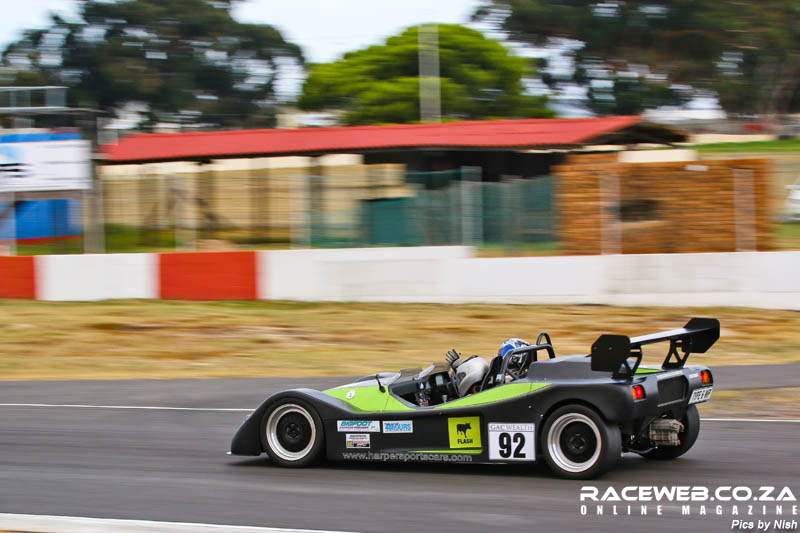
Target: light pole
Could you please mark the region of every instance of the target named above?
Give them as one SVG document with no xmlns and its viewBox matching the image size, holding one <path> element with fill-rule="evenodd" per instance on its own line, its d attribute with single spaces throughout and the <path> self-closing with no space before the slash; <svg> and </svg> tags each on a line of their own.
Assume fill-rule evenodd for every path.
<svg viewBox="0 0 800 533">
<path fill-rule="evenodd" d="M 419 64 L 420 110 L 420 122 L 441 122 L 440 68 L 439 61 L 438 32 L 438 25 L 433 23 L 419 25 L 418 33 L 419 53 L 418 52 Z"/>
</svg>

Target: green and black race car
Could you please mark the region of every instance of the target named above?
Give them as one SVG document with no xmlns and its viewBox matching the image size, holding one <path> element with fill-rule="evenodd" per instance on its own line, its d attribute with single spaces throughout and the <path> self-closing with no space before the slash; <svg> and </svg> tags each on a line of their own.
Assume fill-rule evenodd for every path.
<svg viewBox="0 0 800 533">
<path fill-rule="evenodd" d="M 523 345 L 496 356 L 490 364 L 476 356 L 454 365 L 434 364 L 426 369 L 379 373 L 330 390 L 293 389 L 271 395 L 245 420 L 233 438 L 230 454 L 259 455 L 265 451 L 278 466 L 305 467 L 320 460 L 482 463 L 545 462 L 555 474 L 566 478 L 587 479 L 611 469 L 624 451 L 656 459 L 673 459 L 687 452 L 698 438 L 700 418 L 695 404 L 710 400 L 714 377 L 706 366 L 683 366 L 691 352 L 705 353 L 719 338 L 719 321 L 709 318 L 692 318 L 683 328 L 631 338 L 621 335 L 601 335 L 593 344 L 590 354 L 556 358 L 549 335 L 541 333 L 534 345 Z M 661 367 L 641 365 L 643 345 L 669 341 L 669 350 Z"/>
</svg>

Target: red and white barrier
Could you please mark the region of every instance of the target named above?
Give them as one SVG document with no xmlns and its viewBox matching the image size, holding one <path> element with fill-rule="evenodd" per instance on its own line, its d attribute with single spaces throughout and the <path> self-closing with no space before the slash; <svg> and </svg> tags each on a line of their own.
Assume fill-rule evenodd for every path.
<svg viewBox="0 0 800 533">
<path fill-rule="evenodd" d="M 238 252 L 172 253 L 159 254 L 159 273 L 158 277 L 159 297 L 165 299 L 188 300 L 252 300 L 258 298 L 257 252 L 252 251 Z"/>
<path fill-rule="evenodd" d="M 35 257 L 36 263 L 36 298 L 43 300 L 70 301 L 116 299 L 146 299 L 159 298 L 158 286 L 159 268 L 157 254 L 143 253 L 144 254 L 64 255 L 44 255 Z"/>
<path fill-rule="evenodd" d="M 512 258 L 476 258 L 470 247 L 389 248 L 138 254 L 77 255 L 22 257 L 0 257 L 0 298 L 35 298 L 43 300 L 162 299 L 200 300 L 263 299 L 317 301 L 380 301 L 395 302 L 577 304 L 690 306 L 737 306 L 767 308 L 800 309 L 800 252 L 770 252 L 537 257 Z"/>
<path fill-rule="evenodd" d="M 36 298 L 36 293 L 35 257 L 4 257 L 0 256 L 0 298 Z"/>
<path fill-rule="evenodd" d="M 454 246 L 450 247 L 411 247 L 259 251 L 261 272 L 259 297 L 263 299 L 325 301 L 436 301 L 444 286 L 447 266 L 454 260 L 468 259 L 474 256 L 474 251 L 471 247 Z"/>
</svg>

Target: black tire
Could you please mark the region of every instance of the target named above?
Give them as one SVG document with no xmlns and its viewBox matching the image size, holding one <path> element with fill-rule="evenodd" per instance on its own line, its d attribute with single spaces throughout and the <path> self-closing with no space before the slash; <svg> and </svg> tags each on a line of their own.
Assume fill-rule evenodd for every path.
<svg viewBox="0 0 800 533">
<path fill-rule="evenodd" d="M 674 459 L 686 453 L 695 443 L 699 435 L 700 423 L 699 413 L 695 405 L 690 405 L 684 417 L 680 422 L 684 425 L 684 430 L 678 434 L 679 439 L 681 443 L 679 446 L 667 446 L 653 449 L 646 452 L 641 452 L 640 455 L 648 459 L 659 460 L 669 460 Z"/>
<path fill-rule="evenodd" d="M 322 422 L 315 409 L 306 402 L 296 398 L 283 398 L 270 406 L 265 413 L 261 425 L 262 447 L 273 461 L 280 466 L 289 467 L 305 467 L 314 464 L 320 460 L 324 449 L 324 431 Z"/>
<path fill-rule="evenodd" d="M 589 479 L 602 474 L 614 466 L 621 456 L 621 433 L 617 425 L 607 423 L 599 414 L 592 409 L 582 405 L 570 404 L 561 407 L 552 412 L 545 422 L 541 435 L 541 441 L 544 458 L 552 472 L 561 477 L 571 479 Z"/>
</svg>

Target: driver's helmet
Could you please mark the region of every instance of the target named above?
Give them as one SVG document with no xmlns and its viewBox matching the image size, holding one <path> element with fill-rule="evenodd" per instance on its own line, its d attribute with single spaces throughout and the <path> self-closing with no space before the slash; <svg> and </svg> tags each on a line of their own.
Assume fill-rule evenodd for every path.
<svg viewBox="0 0 800 533">
<path fill-rule="evenodd" d="M 518 338 L 509 338 L 502 343 L 498 351 L 498 356 L 504 358 L 508 352 L 518 348 L 526 346 L 530 346 L 530 343 L 522 339 Z"/>
<path fill-rule="evenodd" d="M 463 362 L 456 368 L 457 388 L 459 397 L 465 396 L 473 386 L 481 382 L 484 378 L 489 369 L 488 363 L 482 358 L 477 356 L 473 356 Z"/>
</svg>

